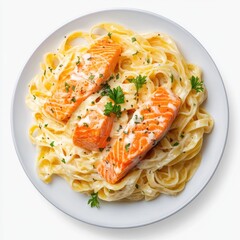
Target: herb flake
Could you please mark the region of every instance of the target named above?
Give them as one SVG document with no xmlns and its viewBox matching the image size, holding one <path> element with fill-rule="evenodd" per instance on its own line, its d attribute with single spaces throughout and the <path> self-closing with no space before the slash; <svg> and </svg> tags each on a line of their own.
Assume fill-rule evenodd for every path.
<svg viewBox="0 0 240 240">
<path fill-rule="evenodd" d="M 197 92 L 203 92 L 204 90 L 203 85 L 203 81 L 200 81 L 199 77 L 192 76 L 190 79 L 192 87 L 192 89 L 193 89 Z"/>
<path fill-rule="evenodd" d="M 112 35 L 111 31 L 110 33 L 109 31 L 108 36 L 111 40 Z"/>
<path fill-rule="evenodd" d="M 132 42 L 133 42 L 137 41 L 135 37 L 133 37 L 131 38 Z"/>
<path fill-rule="evenodd" d="M 80 58 L 81 57 L 77 56 L 78 60 L 77 59 L 76 65 L 79 65 L 80 63 Z"/>
<path fill-rule="evenodd" d="M 92 193 L 90 199 L 89 198 L 88 203 L 92 208 L 95 207 L 99 208 L 100 206 L 99 202 L 98 193 Z"/>
<path fill-rule="evenodd" d="M 66 92 L 69 92 L 70 85 L 66 82 L 65 83 L 65 88 Z"/>
<path fill-rule="evenodd" d="M 136 78 L 129 79 L 128 78 L 129 82 L 134 83 L 137 91 L 137 95 L 138 94 L 140 87 L 141 89 L 143 85 L 146 84 L 146 80 L 147 76 L 138 75 Z"/>
<path fill-rule="evenodd" d="M 125 149 L 128 153 L 129 151 L 130 143 L 129 143 L 125 145 Z"/>
</svg>

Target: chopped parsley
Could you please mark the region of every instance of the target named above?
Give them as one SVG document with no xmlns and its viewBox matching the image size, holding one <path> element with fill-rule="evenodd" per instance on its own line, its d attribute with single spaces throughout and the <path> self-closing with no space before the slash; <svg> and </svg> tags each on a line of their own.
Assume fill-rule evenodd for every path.
<svg viewBox="0 0 240 240">
<path fill-rule="evenodd" d="M 108 95 L 115 103 L 116 104 L 120 104 L 125 102 L 124 97 L 123 91 L 121 87 L 119 85 L 117 88 L 113 88 L 113 90 L 109 89 L 111 90 L 109 91 Z"/>
<path fill-rule="evenodd" d="M 116 74 L 116 78 L 118 81 L 119 77 L 119 73 Z"/>
<path fill-rule="evenodd" d="M 107 83 L 103 85 L 102 89 L 101 96 L 108 96 L 109 92 L 111 91 L 110 87 L 108 83 Z"/>
<path fill-rule="evenodd" d="M 148 57 L 147 61 L 148 65 L 150 63 L 150 59 Z"/>
<path fill-rule="evenodd" d="M 80 58 L 81 57 L 77 56 L 78 60 L 77 59 L 76 65 L 79 65 L 80 63 Z"/>
<path fill-rule="evenodd" d="M 76 86 L 73 85 L 72 88 L 73 91 L 75 91 Z"/>
<path fill-rule="evenodd" d="M 133 37 L 131 38 L 132 42 L 133 42 L 137 41 L 135 37 Z"/>
<path fill-rule="evenodd" d="M 129 151 L 130 143 L 129 143 L 125 145 L 125 149 L 128 153 Z"/>
<path fill-rule="evenodd" d="M 66 92 L 69 92 L 70 85 L 66 82 L 65 83 L 65 88 Z"/>
<path fill-rule="evenodd" d="M 170 77 L 171 79 L 171 83 L 173 83 L 174 77 L 172 73 Z"/>
<path fill-rule="evenodd" d="M 137 95 L 138 93 L 140 88 L 145 84 L 146 84 L 146 80 L 147 76 L 138 75 L 136 78 L 129 79 L 128 78 L 129 82 L 134 83 L 137 91 Z"/>
<path fill-rule="evenodd" d="M 183 138 L 184 138 L 184 134 L 181 134 L 180 137 Z"/>
<path fill-rule="evenodd" d="M 46 68 L 44 71 L 44 76 L 46 76 Z"/>
<path fill-rule="evenodd" d="M 92 208 L 95 207 L 99 208 L 100 206 L 98 197 L 98 193 L 92 193 L 90 199 L 89 198 L 88 203 Z"/>
<path fill-rule="evenodd" d="M 63 157 L 61 161 L 66 164 L 66 162 L 64 158 Z"/>
<path fill-rule="evenodd" d="M 50 144 L 51 147 L 54 147 L 54 142 L 53 140 Z"/>
<path fill-rule="evenodd" d="M 112 101 L 105 104 L 104 114 L 108 116 L 112 113 L 113 113 L 119 118 L 121 115 L 121 106 L 119 105 L 117 105 L 125 102 L 123 91 L 121 87 L 119 86 L 116 88 L 111 89 L 109 85 L 105 85 L 101 94 L 103 96 L 108 96 L 113 100 L 115 104 L 113 105 Z"/>
<path fill-rule="evenodd" d="M 48 68 L 51 73 L 53 69 L 50 67 L 48 67 Z"/>
<path fill-rule="evenodd" d="M 81 116 L 77 116 L 78 119 L 81 119 Z"/>
<path fill-rule="evenodd" d="M 36 100 L 36 96 L 34 94 L 33 96 L 34 100 Z"/>
<path fill-rule="evenodd" d="M 104 149 L 105 148 L 99 148 L 99 150 L 101 153 Z"/>
<path fill-rule="evenodd" d="M 47 127 L 48 125 L 49 124 L 44 124 L 44 127 Z"/>
<path fill-rule="evenodd" d="M 60 68 L 63 67 L 63 64 L 60 64 L 59 66 Z"/>
<path fill-rule="evenodd" d="M 179 142 L 176 142 L 172 145 L 174 146 L 178 146 L 179 144 Z"/>
<path fill-rule="evenodd" d="M 112 102 L 107 102 L 109 103 L 106 103 L 104 107 L 105 107 L 104 111 L 104 115 L 108 116 L 112 113 L 113 113 L 118 117 L 116 118 L 120 118 L 121 114 L 121 106 L 119 105 L 114 104 L 113 106 Z"/>
<path fill-rule="evenodd" d="M 89 127 L 89 126 L 85 121 L 83 124 L 85 127 Z"/>
<path fill-rule="evenodd" d="M 103 76 L 103 74 L 99 74 L 99 78 L 102 78 Z"/>
<path fill-rule="evenodd" d="M 76 102 L 76 98 L 74 97 L 72 97 L 71 101 L 75 103 Z"/>
<path fill-rule="evenodd" d="M 203 85 L 203 81 L 200 81 L 199 77 L 192 76 L 190 79 L 192 87 L 192 89 L 193 89 L 197 92 L 203 92 L 204 90 Z"/>
<path fill-rule="evenodd" d="M 108 81 L 109 81 L 113 79 L 114 79 L 114 75 L 113 74 L 109 77 Z"/>
<path fill-rule="evenodd" d="M 89 77 L 90 80 L 93 80 L 95 77 L 95 75 L 91 74 Z"/>
<path fill-rule="evenodd" d="M 112 35 L 111 31 L 110 33 L 109 31 L 108 36 L 111 40 Z"/>
</svg>

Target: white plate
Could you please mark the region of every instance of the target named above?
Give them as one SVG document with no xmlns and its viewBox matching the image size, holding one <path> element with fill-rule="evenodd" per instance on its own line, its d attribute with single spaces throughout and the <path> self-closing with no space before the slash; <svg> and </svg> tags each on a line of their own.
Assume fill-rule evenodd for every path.
<svg viewBox="0 0 240 240">
<path fill-rule="evenodd" d="M 28 177 L 43 196 L 55 206 L 67 214 L 79 220 L 92 224 L 105 227 L 123 228 L 140 226 L 152 223 L 163 219 L 171 215 L 181 209 L 197 196 L 210 180 L 218 165 L 222 155 L 227 137 L 228 127 L 228 108 L 227 97 L 221 77 L 213 61 L 207 52 L 203 47 L 191 34 L 175 23 L 161 16 L 151 13 L 139 10 L 116 9 L 114 10 L 106 10 L 89 14 L 78 18 L 63 26 L 50 35 L 35 51 L 26 64 L 20 76 L 16 87 L 12 104 L 12 115 L 11 117 L 12 133 L 16 150 L 21 163 Z M 175 197 L 171 197 L 162 195 L 154 201 L 146 202 L 145 201 L 129 203 L 109 203 L 101 202 L 101 209 L 90 208 L 87 204 L 88 199 L 85 195 L 72 191 L 68 184 L 60 178 L 54 178 L 52 184 L 46 185 L 38 178 L 35 167 L 35 163 L 37 155 L 36 149 L 31 143 L 28 137 L 28 130 L 32 122 L 32 115 L 30 111 L 26 106 L 25 99 L 28 89 L 28 84 L 35 74 L 39 72 L 39 64 L 42 60 L 43 56 L 46 52 L 54 50 L 58 47 L 64 36 L 73 31 L 79 29 L 88 31 L 92 25 L 103 21 L 119 23 L 135 31 L 142 33 L 157 31 L 164 32 L 171 35 L 175 40 L 187 60 L 198 65 L 202 68 L 204 75 L 204 79 L 208 92 L 208 99 L 205 106 L 215 120 L 215 124 L 213 132 L 206 138 L 204 142 L 202 163 L 197 171 L 182 193 Z"/>
</svg>

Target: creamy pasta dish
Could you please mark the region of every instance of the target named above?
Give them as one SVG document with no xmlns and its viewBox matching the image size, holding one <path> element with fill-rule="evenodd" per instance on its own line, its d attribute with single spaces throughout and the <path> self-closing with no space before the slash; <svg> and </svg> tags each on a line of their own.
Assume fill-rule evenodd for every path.
<svg viewBox="0 0 240 240">
<path fill-rule="evenodd" d="M 89 205 L 99 207 L 98 199 L 109 201 L 130 200 L 134 201 L 143 200 L 152 200 L 162 194 L 175 195 L 182 191 L 197 169 L 201 161 L 201 151 L 204 134 L 210 133 L 213 127 L 213 119 L 202 106 L 207 96 L 207 91 L 201 75 L 201 69 L 197 66 L 186 61 L 172 38 L 165 33 L 157 32 L 141 34 L 114 23 L 101 23 L 92 27 L 89 32 L 77 31 L 65 36 L 56 52 L 51 52 L 46 54 L 41 65 L 41 71 L 29 82 L 29 92 L 25 101 L 34 114 L 34 122 L 28 131 L 32 143 L 38 147 L 37 168 L 40 179 L 46 183 L 51 182 L 53 176 L 57 175 L 65 179 L 73 190 L 90 195 Z"/>
</svg>

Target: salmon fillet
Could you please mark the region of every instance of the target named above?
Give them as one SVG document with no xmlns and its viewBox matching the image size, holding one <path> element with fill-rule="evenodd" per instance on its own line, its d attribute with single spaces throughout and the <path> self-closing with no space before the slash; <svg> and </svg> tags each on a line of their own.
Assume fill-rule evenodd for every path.
<svg viewBox="0 0 240 240">
<path fill-rule="evenodd" d="M 112 184 L 116 183 L 118 181 L 128 173 L 130 169 L 137 165 L 140 160 L 144 157 L 146 153 L 162 139 L 172 124 L 179 110 L 182 101 L 170 91 L 163 88 L 164 87 L 159 87 L 153 94 L 149 101 L 144 103 L 140 108 L 136 110 L 123 133 L 121 135 L 114 143 L 111 150 L 101 163 L 99 164 L 98 169 L 99 174 L 108 182 Z"/>
<path fill-rule="evenodd" d="M 112 41 L 108 38 L 104 38 L 97 42 L 80 58 L 78 63 L 73 73 L 69 77 L 68 81 L 59 83 L 57 89 L 51 98 L 45 103 L 44 108 L 46 112 L 56 119 L 60 121 L 66 122 L 70 118 L 72 114 L 81 103 L 90 95 L 95 92 L 99 90 L 102 84 L 108 79 L 114 70 L 117 64 L 122 50 L 120 45 Z"/>
<path fill-rule="evenodd" d="M 86 116 L 80 120 L 75 129 L 73 137 L 73 143 L 77 146 L 90 150 L 100 150 L 106 147 L 112 127 L 114 118 L 114 116 L 105 116 L 102 111 L 92 110 L 87 112 Z"/>
</svg>

